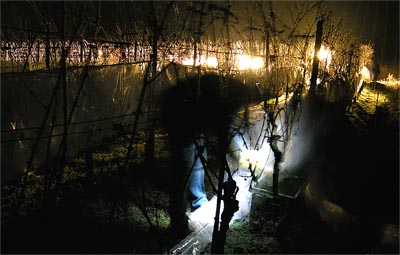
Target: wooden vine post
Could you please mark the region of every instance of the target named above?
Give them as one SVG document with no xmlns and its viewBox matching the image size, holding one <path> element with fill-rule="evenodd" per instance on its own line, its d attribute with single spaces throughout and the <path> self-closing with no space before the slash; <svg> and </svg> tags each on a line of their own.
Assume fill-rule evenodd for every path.
<svg viewBox="0 0 400 255">
<path fill-rule="evenodd" d="M 316 37 L 315 44 L 314 56 L 313 60 L 312 71 L 310 82 L 310 94 L 315 95 L 316 84 L 318 73 L 319 62 L 318 53 L 320 50 L 322 42 L 323 23 L 323 19 L 319 19 L 317 23 Z"/>
</svg>

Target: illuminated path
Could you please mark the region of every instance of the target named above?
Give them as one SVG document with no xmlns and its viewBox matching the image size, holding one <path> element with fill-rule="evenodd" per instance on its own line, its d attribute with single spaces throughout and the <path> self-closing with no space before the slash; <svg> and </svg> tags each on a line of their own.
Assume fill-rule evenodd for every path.
<svg viewBox="0 0 400 255">
<path fill-rule="evenodd" d="M 200 254 L 212 240 L 214 222 L 214 218 L 216 210 L 216 205 L 217 197 L 215 196 L 210 200 L 194 212 L 189 214 L 189 224 L 193 231 L 179 243 L 172 248 L 170 250 L 169 254 Z M 240 176 L 248 175 L 248 171 L 240 169 L 233 176 L 239 189 L 236 199 L 239 201 L 239 210 L 234 215 L 230 223 L 231 226 L 235 221 L 243 219 L 249 216 L 251 205 L 252 194 L 249 190 L 250 188 L 251 178 L 245 178 Z M 223 206 L 220 211 L 223 212 Z"/>
</svg>

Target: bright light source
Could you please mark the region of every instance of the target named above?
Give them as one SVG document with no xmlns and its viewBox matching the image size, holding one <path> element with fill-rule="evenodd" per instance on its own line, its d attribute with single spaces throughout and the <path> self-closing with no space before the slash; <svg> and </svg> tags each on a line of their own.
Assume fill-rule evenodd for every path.
<svg viewBox="0 0 400 255">
<path fill-rule="evenodd" d="M 261 68 L 264 66 L 264 62 L 262 57 L 257 56 L 241 55 L 238 59 L 239 63 L 238 64 L 238 69 L 241 70 L 246 70 L 251 69 L 256 70 Z"/>
<path fill-rule="evenodd" d="M 268 155 L 265 150 L 251 150 L 243 149 L 241 153 L 240 154 L 240 165 L 245 166 L 247 167 L 251 165 L 253 171 L 257 169 L 260 170 L 265 166 L 268 156 Z"/>
<path fill-rule="evenodd" d="M 216 57 L 208 57 L 206 60 L 206 66 L 214 68 L 217 68 L 218 66 L 218 62 Z"/>
<path fill-rule="evenodd" d="M 311 84 L 311 81 L 308 75 L 308 78 L 306 75 L 306 84 L 309 85 Z M 318 86 L 321 82 L 321 79 L 319 78 L 317 78 L 316 83 Z"/>
<path fill-rule="evenodd" d="M 206 58 L 203 56 L 199 56 L 201 57 L 196 58 L 196 61 L 195 66 L 199 66 L 199 65 L 215 68 L 218 66 L 218 62 L 216 57 L 210 57 Z M 182 64 L 190 66 L 193 65 L 194 61 L 194 59 L 192 58 L 186 58 L 182 60 Z"/>
<path fill-rule="evenodd" d="M 185 65 L 193 65 L 194 63 L 194 59 L 192 58 L 186 58 L 182 60 L 182 64 Z M 197 66 L 201 63 L 200 62 L 197 58 L 196 61 L 195 66 Z"/>
<path fill-rule="evenodd" d="M 322 45 L 319 52 L 318 53 L 318 57 L 320 61 L 325 62 L 325 66 L 328 67 L 329 67 L 330 64 L 332 59 L 332 53 L 329 49 L 324 47 L 326 46 Z"/>
</svg>

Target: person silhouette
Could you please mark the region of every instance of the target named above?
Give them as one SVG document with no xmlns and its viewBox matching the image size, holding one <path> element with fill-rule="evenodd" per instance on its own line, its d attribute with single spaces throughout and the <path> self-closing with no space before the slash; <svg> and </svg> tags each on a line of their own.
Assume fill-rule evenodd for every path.
<svg viewBox="0 0 400 255">
<path fill-rule="evenodd" d="M 377 81 L 380 74 L 380 68 L 378 62 L 377 63 L 376 59 L 374 55 L 371 59 L 369 64 L 368 67 L 369 70 L 371 75 L 371 80 L 375 82 Z"/>
<path fill-rule="evenodd" d="M 230 143 L 230 150 L 234 151 L 239 149 L 241 140 L 237 131 L 238 120 L 234 118 L 236 113 L 241 107 L 261 101 L 262 96 L 258 84 L 246 85 L 236 79 L 223 77 L 216 74 L 205 74 L 201 76 L 189 78 L 170 88 L 165 93 L 161 108 L 161 118 L 164 129 L 168 133 L 174 171 L 174 181 L 170 186 L 170 205 L 169 212 L 171 219 L 171 232 L 183 235 L 189 233 L 188 220 L 186 213 L 188 201 L 192 212 L 208 201 L 204 183 L 205 170 L 202 161 L 207 160 L 207 151 L 204 137 L 206 133 L 213 132 L 220 138 L 219 143 Z M 228 136 L 233 133 L 232 137 Z"/>
</svg>

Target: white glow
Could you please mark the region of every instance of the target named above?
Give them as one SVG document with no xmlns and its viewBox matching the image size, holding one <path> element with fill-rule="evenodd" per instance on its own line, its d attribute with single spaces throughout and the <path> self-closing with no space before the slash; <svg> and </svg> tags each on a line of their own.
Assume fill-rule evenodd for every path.
<svg viewBox="0 0 400 255">
<path fill-rule="evenodd" d="M 241 70 L 246 70 L 251 69 L 256 70 L 261 68 L 264 66 L 264 62 L 262 57 L 257 56 L 241 55 L 238 59 L 239 63 L 238 64 L 238 69 Z"/>
<path fill-rule="evenodd" d="M 262 170 L 264 167 L 266 163 L 268 157 L 268 153 L 265 149 L 257 150 L 253 150 L 243 149 L 241 153 L 240 154 L 240 162 L 239 160 L 240 165 L 247 168 L 251 166 L 252 171 L 253 170 Z"/>
<path fill-rule="evenodd" d="M 200 58 L 196 58 L 196 61 L 195 66 L 199 66 L 199 65 L 215 68 L 218 66 L 218 62 L 216 57 L 209 57 L 207 58 L 203 56 L 198 57 Z M 182 64 L 190 66 L 194 64 L 194 59 L 192 58 L 185 58 L 182 60 Z"/>
<path fill-rule="evenodd" d="M 327 50 L 324 45 L 322 45 L 318 54 L 318 58 L 322 61 L 323 60 L 325 60 L 329 58 L 330 55 L 331 57 L 331 53 L 328 48 Z"/>
<path fill-rule="evenodd" d="M 216 204 L 217 198 L 215 195 L 212 199 L 206 202 L 199 208 L 193 212 L 188 215 L 191 221 L 198 222 L 205 224 L 214 222 L 214 218 L 216 210 Z"/>
<path fill-rule="evenodd" d="M 252 194 L 249 190 L 251 183 L 251 178 L 244 178 L 239 174 L 237 173 L 233 175 L 234 182 L 235 181 L 238 188 L 238 193 L 236 194 L 236 198 L 239 203 L 239 209 L 240 210 L 236 211 L 229 224 L 231 225 L 234 221 L 239 220 L 249 215 L 251 207 Z M 199 223 L 204 226 L 206 224 L 213 224 L 216 211 L 216 206 L 217 198 L 215 195 L 212 199 L 206 202 L 199 208 L 193 212 L 189 213 L 188 216 L 190 220 L 189 222 L 195 230 L 197 228 Z M 221 204 L 220 216 L 223 211 L 224 207 L 224 203 Z"/>
<path fill-rule="evenodd" d="M 218 62 L 216 57 L 208 57 L 206 61 L 206 66 L 214 68 L 217 68 L 218 66 Z"/>
<path fill-rule="evenodd" d="M 368 69 L 366 68 L 368 67 L 363 66 L 360 72 L 363 80 L 370 80 L 370 73 Z"/>
<path fill-rule="evenodd" d="M 322 45 L 319 52 L 318 53 L 318 57 L 321 62 L 324 62 L 324 65 L 328 68 L 331 62 L 332 58 L 332 52 L 327 48 L 323 45 Z"/>
<path fill-rule="evenodd" d="M 186 58 L 182 60 L 182 64 L 185 65 L 193 65 L 194 63 L 194 59 L 192 58 Z M 200 62 L 197 58 L 196 61 L 195 66 L 197 66 L 201 63 Z"/>
<path fill-rule="evenodd" d="M 307 80 L 306 78 L 306 84 L 309 85 L 311 84 L 311 81 L 308 75 L 308 78 L 306 75 Z M 319 78 L 317 78 L 316 83 L 318 86 L 321 82 L 321 79 Z"/>
</svg>

